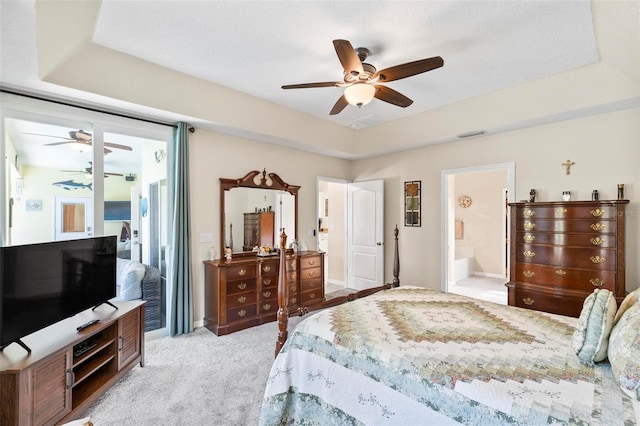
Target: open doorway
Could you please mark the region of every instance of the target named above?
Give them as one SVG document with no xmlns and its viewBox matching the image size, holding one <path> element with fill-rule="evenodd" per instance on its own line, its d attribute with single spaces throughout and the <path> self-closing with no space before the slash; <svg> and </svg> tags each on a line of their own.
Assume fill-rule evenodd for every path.
<svg viewBox="0 0 640 426">
<path fill-rule="evenodd" d="M 346 209 L 347 189 L 348 181 L 344 180 L 322 177 L 317 177 L 317 203 L 318 227 L 317 232 L 318 250 L 325 253 L 324 265 L 325 295 L 342 292 L 347 288 L 346 265 L 346 234 L 347 216 Z"/>
<path fill-rule="evenodd" d="M 443 291 L 456 293 L 507 305 L 507 291 L 504 285 L 508 280 L 508 218 L 507 205 L 514 193 L 514 163 L 499 164 L 442 171 L 442 202 L 443 208 L 442 225 L 443 233 L 442 238 L 443 270 L 441 287 Z"/>
</svg>

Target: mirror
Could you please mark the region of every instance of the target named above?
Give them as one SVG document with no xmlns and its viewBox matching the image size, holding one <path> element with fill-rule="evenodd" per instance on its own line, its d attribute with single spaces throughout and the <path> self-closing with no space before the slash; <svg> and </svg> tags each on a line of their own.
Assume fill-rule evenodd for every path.
<svg viewBox="0 0 640 426">
<path fill-rule="evenodd" d="M 221 193 L 221 236 L 220 247 L 231 247 L 233 253 L 250 252 L 255 245 L 271 244 L 273 247 L 277 244 L 282 227 L 284 227 L 288 243 L 297 238 L 297 194 L 300 186 L 290 185 L 285 182 L 275 173 L 268 173 L 264 170 L 250 172 L 242 178 L 236 179 L 220 178 Z M 261 228 L 259 235 L 255 232 L 257 228 Z"/>
</svg>

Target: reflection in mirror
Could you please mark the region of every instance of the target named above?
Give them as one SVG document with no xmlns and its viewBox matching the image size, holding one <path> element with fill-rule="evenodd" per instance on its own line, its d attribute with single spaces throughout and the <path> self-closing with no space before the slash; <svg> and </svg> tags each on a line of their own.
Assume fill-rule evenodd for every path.
<svg viewBox="0 0 640 426">
<path fill-rule="evenodd" d="M 284 228 L 290 242 L 297 238 L 297 193 L 300 187 L 286 183 L 275 173 L 268 173 L 264 171 L 253 171 L 241 178 L 237 179 L 220 178 L 221 192 L 221 247 L 230 247 L 234 253 L 243 252 L 251 252 L 256 246 L 267 245 L 274 247 L 278 244 L 279 238 L 282 228 Z"/>
<path fill-rule="evenodd" d="M 290 193 L 283 191 L 253 188 L 235 188 L 225 192 L 225 247 L 231 247 L 233 252 L 244 251 L 251 251 L 255 245 L 267 245 L 274 246 L 283 227 L 293 233 L 295 226 L 294 198 Z M 291 236 L 288 240 L 292 240 Z"/>
</svg>

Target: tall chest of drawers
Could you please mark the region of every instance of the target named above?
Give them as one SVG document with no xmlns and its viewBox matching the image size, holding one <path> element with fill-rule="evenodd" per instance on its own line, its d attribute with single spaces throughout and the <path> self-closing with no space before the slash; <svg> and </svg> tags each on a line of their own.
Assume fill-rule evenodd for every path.
<svg viewBox="0 0 640 426">
<path fill-rule="evenodd" d="M 204 261 L 205 271 L 205 308 L 204 325 L 217 335 L 223 335 L 268 322 L 275 321 L 278 308 L 278 299 L 279 257 L 259 257 L 254 254 L 238 256 L 229 261 L 224 260 Z M 288 255 L 286 259 L 286 278 L 289 289 L 289 299 L 288 308 L 290 312 L 302 304 L 309 305 L 324 300 L 323 269 L 323 254 L 318 252 L 307 252 Z"/>
<path fill-rule="evenodd" d="M 597 288 L 611 290 L 620 304 L 625 295 L 625 207 L 629 200 L 613 200 L 609 201 L 594 201 L 511 203 L 510 260 L 510 280 L 507 284 L 509 305 L 577 317 L 581 312 L 584 299 Z"/>
</svg>

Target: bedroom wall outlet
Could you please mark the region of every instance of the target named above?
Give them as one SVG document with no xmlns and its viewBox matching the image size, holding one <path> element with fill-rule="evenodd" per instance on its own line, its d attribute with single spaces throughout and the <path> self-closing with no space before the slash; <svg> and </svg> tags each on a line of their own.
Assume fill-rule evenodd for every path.
<svg viewBox="0 0 640 426">
<path fill-rule="evenodd" d="M 213 242 L 213 238 L 212 233 L 200 233 L 200 235 L 199 239 L 201 243 L 206 243 Z"/>
</svg>

